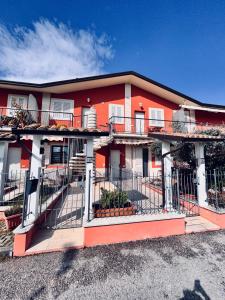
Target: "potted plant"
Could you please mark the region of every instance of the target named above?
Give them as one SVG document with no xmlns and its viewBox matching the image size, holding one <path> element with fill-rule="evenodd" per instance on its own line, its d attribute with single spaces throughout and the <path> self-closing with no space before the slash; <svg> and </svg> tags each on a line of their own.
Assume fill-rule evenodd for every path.
<svg viewBox="0 0 225 300">
<path fill-rule="evenodd" d="M 118 190 L 114 191 L 109 191 L 105 189 L 101 188 L 101 197 L 99 201 L 99 203 L 95 203 L 93 206 L 94 210 L 94 216 L 97 218 L 106 217 L 125 216 L 132 215 L 136 213 L 136 207 L 129 201 L 127 193 L 123 191 Z"/>
<path fill-rule="evenodd" d="M 22 210 L 22 208 L 19 204 L 15 205 L 5 211 L 5 222 L 8 230 L 12 230 L 18 226 L 21 222 Z"/>
</svg>

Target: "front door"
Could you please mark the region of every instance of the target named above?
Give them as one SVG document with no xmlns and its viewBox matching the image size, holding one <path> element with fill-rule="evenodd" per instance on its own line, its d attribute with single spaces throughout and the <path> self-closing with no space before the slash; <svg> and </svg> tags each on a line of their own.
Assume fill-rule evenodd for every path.
<svg viewBox="0 0 225 300">
<path fill-rule="evenodd" d="M 82 110 L 82 126 L 83 128 L 87 128 L 88 122 L 88 114 L 90 110 L 90 108 L 88 107 L 83 107 Z"/>
<path fill-rule="evenodd" d="M 120 178 L 119 177 L 120 161 L 120 151 L 118 150 L 111 150 L 110 154 L 111 168 L 111 173 L 112 179 Z"/>
<path fill-rule="evenodd" d="M 148 177 L 148 148 L 143 148 L 143 177 Z"/>
<path fill-rule="evenodd" d="M 136 133 L 141 134 L 145 133 L 144 132 L 144 113 L 140 112 L 135 112 L 135 125 Z"/>
</svg>

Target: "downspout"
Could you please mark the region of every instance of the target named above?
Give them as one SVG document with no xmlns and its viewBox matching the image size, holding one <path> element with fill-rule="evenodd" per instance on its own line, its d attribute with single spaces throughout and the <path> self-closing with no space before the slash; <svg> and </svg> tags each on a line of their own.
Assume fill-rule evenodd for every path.
<svg viewBox="0 0 225 300">
<path fill-rule="evenodd" d="M 166 201 L 165 196 L 165 186 L 164 173 L 165 175 L 164 168 L 164 159 L 165 159 L 167 155 L 174 153 L 175 153 L 183 148 L 186 144 L 185 143 L 183 144 L 179 147 L 173 150 L 167 152 L 163 154 L 161 159 L 162 171 L 162 195 L 163 201 L 162 206 L 164 209 Z"/>
</svg>

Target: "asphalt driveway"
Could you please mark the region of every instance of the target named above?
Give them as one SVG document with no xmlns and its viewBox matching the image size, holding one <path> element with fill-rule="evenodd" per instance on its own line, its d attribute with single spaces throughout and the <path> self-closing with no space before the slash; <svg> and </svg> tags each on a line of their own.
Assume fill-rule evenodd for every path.
<svg viewBox="0 0 225 300">
<path fill-rule="evenodd" d="M 216 231 L 218 232 L 205 233 L 136 242 L 91 248 L 78 251 L 70 251 L 63 253 L 55 253 L 15 259 L 8 259 L 0 263 L 0 300 L 7 299 L 113 299 L 213 299 L 225 299 L 225 231 Z"/>
</svg>

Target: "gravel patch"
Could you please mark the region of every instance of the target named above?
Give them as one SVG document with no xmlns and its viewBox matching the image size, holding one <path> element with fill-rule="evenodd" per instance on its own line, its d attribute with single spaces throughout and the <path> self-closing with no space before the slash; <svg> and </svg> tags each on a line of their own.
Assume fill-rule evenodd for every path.
<svg viewBox="0 0 225 300">
<path fill-rule="evenodd" d="M 9 299 L 103 299 L 185 299 L 213 299 L 217 300 L 225 299 L 225 231 L 218 231 L 209 233 L 201 233 L 183 236 L 134 242 L 105 246 L 100 246 L 77 251 L 67 251 L 63 253 L 53 253 L 20 258 L 6 259 L 0 263 L 0 300 Z"/>
</svg>

